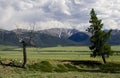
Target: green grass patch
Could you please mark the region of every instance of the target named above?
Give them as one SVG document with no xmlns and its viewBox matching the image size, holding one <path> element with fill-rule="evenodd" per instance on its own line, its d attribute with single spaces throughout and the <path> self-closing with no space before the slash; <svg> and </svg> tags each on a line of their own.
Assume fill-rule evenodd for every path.
<svg viewBox="0 0 120 78">
<path fill-rule="evenodd" d="M 59 46 L 61 47 L 56 47 L 40 48 L 36 48 L 28 47 L 27 50 L 27 69 L 15 68 L 17 67 L 4 66 L 0 65 L 0 77 L 3 78 L 120 78 L 120 69 L 119 71 L 120 63 L 120 57 L 119 52 L 117 56 L 117 54 L 112 54 L 114 55 L 109 57 L 111 58 L 106 58 L 107 62 L 111 62 L 110 63 L 103 65 L 105 64 L 99 65 L 93 64 L 93 62 L 89 63 L 89 61 L 96 61 L 102 63 L 102 57 L 92 58 L 90 56 L 89 48 L 86 46 L 71 46 L 65 47 Z M 23 57 L 22 48 L 18 47 L 10 46 L 0 46 L 0 56 L 2 60 L 2 62 L 6 63 L 6 64 L 10 62 L 14 62 L 14 64 L 19 65 L 21 65 L 23 61 Z M 112 46 L 113 51 L 120 51 L 120 46 Z M 84 61 L 84 65 L 82 62 L 79 61 Z M 103 73 L 103 72 L 107 72 L 108 73 Z M 68 61 L 63 61 L 66 60 Z"/>
</svg>

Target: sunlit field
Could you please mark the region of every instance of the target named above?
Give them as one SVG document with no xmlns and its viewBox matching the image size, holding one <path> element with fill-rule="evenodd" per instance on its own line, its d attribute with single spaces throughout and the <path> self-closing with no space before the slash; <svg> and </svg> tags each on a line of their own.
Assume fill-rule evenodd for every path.
<svg viewBox="0 0 120 78">
<path fill-rule="evenodd" d="M 91 53 L 88 47 L 89 46 L 67 46 L 69 47 L 63 46 L 59 46 L 57 47 L 50 47 L 46 48 L 34 47 L 35 48 L 28 47 L 27 50 L 27 65 L 43 61 L 48 61 L 53 65 L 55 65 L 61 63 L 61 61 L 68 60 L 73 60 L 71 61 L 76 60 L 74 61 L 79 60 L 77 61 L 82 60 L 99 61 L 102 63 L 102 61 L 101 57 L 98 57 L 94 58 L 90 57 L 90 53 Z M 93 72 L 89 72 L 83 71 L 85 72 L 71 71 L 62 73 L 56 72 L 49 72 L 51 73 L 36 71 L 30 71 L 27 69 L 23 69 L 21 68 L 0 66 L 0 78 L 105 78 L 109 77 L 110 78 L 120 78 L 120 77 L 119 73 L 111 73 Z M 21 47 L 7 46 L 0 46 L 0 58 L 3 60 L 8 60 L 5 62 L 10 62 L 11 60 L 15 60 L 21 63 L 22 63 L 23 56 L 22 53 L 22 49 Z M 120 53 L 118 52 L 116 53 L 114 53 L 112 57 L 111 55 L 108 59 L 107 57 L 107 62 L 109 62 L 120 63 Z M 120 51 L 120 46 L 112 46 L 112 50 L 115 51 Z"/>
<path fill-rule="evenodd" d="M 43 60 L 96 60 L 100 61 L 101 59 L 100 57 L 94 58 L 90 57 L 90 53 L 91 53 L 88 47 L 89 46 L 76 46 L 64 47 L 58 46 L 60 47 L 56 47 L 42 48 L 27 48 L 27 56 L 28 60 L 38 60 L 36 59 Z M 1 58 L 16 59 L 22 59 L 22 48 L 18 47 L 6 46 L 2 46 L 0 50 L 0 56 Z M 120 61 L 119 54 L 120 56 L 119 52 L 118 54 L 116 53 L 114 53 L 113 56 L 109 56 L 111 57 L 106 59 L 109 61 L 116 61 L 116 62 Z M 115 51 L 120 51 L 120 47 L 119 49 L 120 46 L 112 46 L 112 50 Z"/>
</svg>

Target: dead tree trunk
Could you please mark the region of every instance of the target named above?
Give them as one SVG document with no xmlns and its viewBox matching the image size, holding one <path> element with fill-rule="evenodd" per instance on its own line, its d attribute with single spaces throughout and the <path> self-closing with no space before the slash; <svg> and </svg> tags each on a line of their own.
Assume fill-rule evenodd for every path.
<svg viewBox="0 0 120 78">
<path fill-rule="evenodd" d="M 26 67 L 27 59 L 26 48 L 27 44 L 23 41 L 22 40 L 23 50 L 23 63 L 22 67 L 25 68 Z"/>
<path fill-rule="evenodd" d="M 19 30 L 17 25 L 16 24 L 17 29 L 16 33 L 17 37 L 18 38 L 20 43 L 22 44 L 23 50 L 23 62 L 22 67 L 25 68 L 26 67 L 27 59 L 26 47 L 29 46 L 33 46 L 31 39 L 32 40 L 34 30 L 35 24 L 34 24 L 30 26 L 33 26 L 33 28 L 34 29 L 30 30 L 30 35 L 28 36 L 29 38 L 26 42 L 25 38 L 24 40 L 25 36 L 21 37 L 20 35 L 22 35 L 22 32 L 24 35 L 24 32 L 23 32 Z M 24 38 L 23 39 L 23 37 L 24 37 Z"/>
</svg>

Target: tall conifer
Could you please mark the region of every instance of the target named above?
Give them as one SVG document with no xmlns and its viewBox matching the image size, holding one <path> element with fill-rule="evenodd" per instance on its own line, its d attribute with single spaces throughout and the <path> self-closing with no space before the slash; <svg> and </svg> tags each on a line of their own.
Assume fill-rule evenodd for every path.
<svg viewBox="0 0 120 78">
<path fill-rule="evenodd" d="M 104 63 L 106 63 L 106 57 L 110 57 L 108 56 L 112 54 L 112 53 L 110 45 L 107 44 L 107 41 L 109 38 L 112 30 L 110 30 L 107 32 L 103 31 L 102 29 L 103 25 L 102 20 L 98 19 L 98 18 L 93 8 L 90 13 L 91 19 L 90 17 L 89 23 L 91 23 L 90 27 L 86 30 L 90 33 L 91 33 L 91 35 L 90 39 L 91 43 L 92 43 L 90 47 L 89 47 L 92 52 L 91 56 L 93 57 L 100 56 L 102 57 Z"/>
</svg>

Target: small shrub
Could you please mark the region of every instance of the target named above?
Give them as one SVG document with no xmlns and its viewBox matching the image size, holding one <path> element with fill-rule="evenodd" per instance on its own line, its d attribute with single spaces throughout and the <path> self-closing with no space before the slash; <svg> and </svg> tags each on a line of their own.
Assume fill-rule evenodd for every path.
<svg viewBox="0 0 120 78">
<path fill-rule="evenodd" d="M 41 71 L 46 72 L 52 72 L 54 67 L 47 61 L 42 61 L 40 65 L 41 68 L 40 69 Z"/>
<path fill-rule="evenodd" d="M 48 61 L 41 61 L 43 62 L 32 64 L 34 65 L 28 65 L 29 69 L 32 70 L 40 71 L 45 72 L 52 72 L 54 68 Z"/>
<path fill-rule="evenodd" d="M 33 70 L 37 71 L 40 71 L 40 64 L 42 63 L 35 63 L 31 65 L 27 65 L 30 70 L 35 71 Z"/>
<path fill-rule="evenodd" d="M 64 65 L 58 64 L 56 68 L 55 69 L 56 72 L 67 72 L 68 70 Z"/>
<path fill-rule="evenodd" d="M 64 64 L 68 69 L 70 71 L 78 71 L 78 68 L 77 67 L 70 64 Z"/>
</svg>

